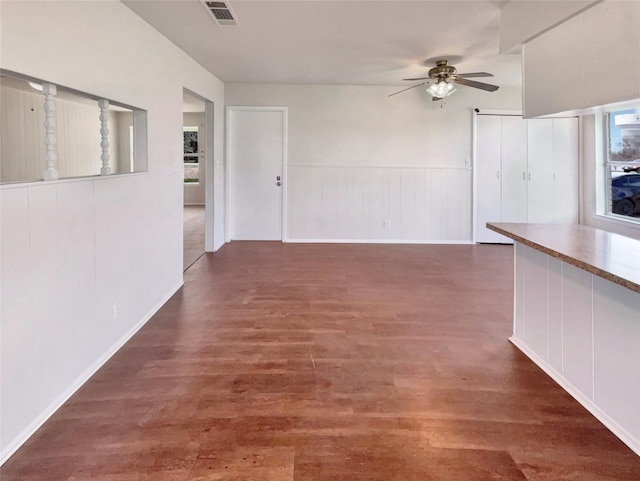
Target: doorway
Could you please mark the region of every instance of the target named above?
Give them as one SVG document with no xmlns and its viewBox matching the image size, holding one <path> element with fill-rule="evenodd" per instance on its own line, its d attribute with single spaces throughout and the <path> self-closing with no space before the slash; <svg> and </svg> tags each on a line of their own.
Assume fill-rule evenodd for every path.
<svg viewBox="0 0 640 481">
<path fill-rule="evenodd" d="M 183 213 L 183 270 L 187 269 L 205 253 L 209 238 L 213 239 L 213 207 L 208 199 L 214 199 L 206 193 L 213 187 L 213 169 L 212 165 L 213 149 L 213 103 L 184 88 L 183 91 L 183 170 L 184 174 Z"/>
<path fill-rule="evenodd" d="M 227 150 L 229 166 L 227 181 L 228 191 L 228 240 L 286 240 L 286 195 L 287 107 L 227 107 Z"/>
</svg>

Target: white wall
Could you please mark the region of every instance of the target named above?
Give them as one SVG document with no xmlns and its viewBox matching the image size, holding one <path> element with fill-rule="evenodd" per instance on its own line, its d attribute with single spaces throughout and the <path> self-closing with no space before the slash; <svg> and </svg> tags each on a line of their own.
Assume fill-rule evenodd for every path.
<svg viewBox="0 0 640 481">
<path fill-rule="evenodd" d="M 117 140 L 113 144 L 110 138 L 110 153 L 117 155 L 115 162 L 113 158 L 110 159 L 110 164 L 113 173 L 128 173 L 132 171 L 131 164 L 131 128 L 133 125 L 133 112 L 110 111 L 109 128 L 109 133 L 110 137 L 114 135 Z M 113 116 L 114 120 L 110 120 Z"/>
<path fill-rule="evenodd" d="M 287 233 L 290 241 L 333 240 L 342 241 L 471 242 L 472 173 L 470 169 L 472 150 L 472 110 L 476 107 L 482 109 L 520 109 L 520 89 L 502 88 L 493 94 L 461 86 L 442 109 L 420 87 L 389 98 L 400 87 L 236 84 L 226 84 L 225 105 L 288 106 L 288 167 L 287 171 L 288 211 Z M 389 230 L 382 227 L 385 220 L 391 221 Z"/>
<path fill-rule="evenodd" d="M 182 100 L 184 87 L 216 103 L 216 138 L 222 139 L 224 85 L 119 2 L 0 2 L 1 42 L 0 67 L 148 110 L 148 173 L 68 181 L 41 182 L 1 187 L 1 378 L 2 415 L 0 433 L 3 460 L 23 442 L 49 415 L 152 315 L 182 283 Z M 222 220 L 222 165 L 215 171 L 215 247 L 223 243 Z M 114 320 L 114 303 L 122 305 L 121 314 Z M 216 158 L 222 158 L 222 145 L 216 144 Z"/>
<path fill-rule="evenodd" d="M 0 89 L 0 127 L 1 131 L 0 136 L 1 141 L 0 150 L 0 181 L 7 182 L 42 179 L 45 168 L 44 119 L 43 96 L 2 85 Z"/>
</svg>

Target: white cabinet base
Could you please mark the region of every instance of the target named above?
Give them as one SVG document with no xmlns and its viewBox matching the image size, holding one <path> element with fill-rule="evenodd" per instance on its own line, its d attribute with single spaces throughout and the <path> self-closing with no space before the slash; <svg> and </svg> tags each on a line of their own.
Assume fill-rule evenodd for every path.
<svg viewBox="0 0 640 481">
<path fill-rule="evenodd" d="M 547 374 L 577 401 L 604 425 L 633 451 L 640 456 L 640 440 L 615 420 L 604 410 L 600 407 L 573 385 L 560 373 L 516 336 L 509 337 L 510 342 L 522 352 Z"/>
<path fill-rule="evenodd" d="M 514 331 L 511 342 L 540 367 L 636 453 L 640 456 L 640 294 L 517 242 L 515 252 Z"/>
</svg>

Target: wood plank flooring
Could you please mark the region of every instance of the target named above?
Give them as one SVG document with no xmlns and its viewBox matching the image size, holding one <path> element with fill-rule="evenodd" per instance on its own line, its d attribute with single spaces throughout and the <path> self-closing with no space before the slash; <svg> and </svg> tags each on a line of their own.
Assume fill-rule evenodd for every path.
<svg viewBox="0 0 640 481">
<path fill-rule="evenodd" d="M 195 205 L 184 206 L 183 211 L 183 267 L 186 271 L 205 251 L 205 206 Z"/>
<path fill-rule="evenodd" d="M 75 395 L 0 470 L 1 481 L 253 480 L 258 481 L 518 481 L 640 481 L 640 459 L 508 342 L 512 316 L 512 248 L 508 246 L 463 246 L 309 245 L 233 241 L 214 254 L 205 254 L 185 274 L 185 285 L 136 336 Z"/>
</svg>

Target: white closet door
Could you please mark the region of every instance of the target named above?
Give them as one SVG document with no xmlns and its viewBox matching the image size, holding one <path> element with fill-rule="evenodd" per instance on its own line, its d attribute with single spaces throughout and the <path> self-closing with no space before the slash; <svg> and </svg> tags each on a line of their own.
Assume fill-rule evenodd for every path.
<svg viewBox="0 0 640 481">
<path fill-rule="evenodd" d="M 548 222 L 557 223 L 578 223 L 579 217 L 579 184 L 578 151 L 579 147 L 578 118 L 553 118 L 553 170 L 552 174 L 553 209 L 548 212 Z"/>
<path fill-rule="evenodd" d="M 501 172 L 501 117 L 496 115 L 476 115 L 476 157 L 475 161 L 476 175 L 476 209 L 475 242 L 495 243 L 508 242 L 507 238 L 487 229 L 486 222 L 501 222 L 501 188 L 500 184 Z"/>
<path fill-rule="evenodd" d="M 502 121 L 502 156 L 502 177 L 501 181 L 502 199 L 502 205 L 501 218 L 502 222 L 527 222 L 527 122 L 520 117 L 514 116 L 503 116 Z"/>
<path fill-rule="evenodd" d="M 528 214 L 527 221 L 531 223 L 548 223 L 556 204 L 553 193 L 553 119 L 532 119 L 527 122 L 528 138 L 527 142 L 528 148 L 528 172 L 527 176 L 528 186 Z"/>
</svg>

